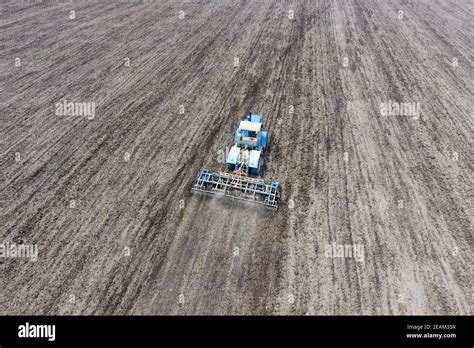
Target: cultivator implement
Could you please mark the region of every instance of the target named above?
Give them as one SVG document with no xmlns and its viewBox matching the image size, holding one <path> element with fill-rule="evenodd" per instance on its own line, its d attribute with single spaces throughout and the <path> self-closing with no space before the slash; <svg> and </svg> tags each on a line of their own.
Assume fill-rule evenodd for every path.
<svg viewBox="0 0 474 348">
<path fill-rule="evenodd" d="M 198 174 L 196 182 L 191 191 L 222 195 L 236 199 L 254 202 L 262 204 L 273 209 L 277 209 L 280 196 L 280 185 L 278 181 L 274 181 L 270 184 L 265 183 L 263 179 L 250 177 L 238 172 L 231 173 L 227 172 L 209 172 L 207 168 L 203 168 Z"/>
</svg>

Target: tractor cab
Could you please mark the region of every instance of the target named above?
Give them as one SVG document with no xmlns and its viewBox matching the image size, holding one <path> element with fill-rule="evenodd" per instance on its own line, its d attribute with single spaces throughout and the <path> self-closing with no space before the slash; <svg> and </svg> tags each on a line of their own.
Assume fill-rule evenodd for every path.
<svg viewBox="0 0 474 348">
<path fill-rule="evenodd" d="M 251 115 L 246 116 L 244 120 L 241 121 L 237 130 L 235 131 L 234 138 L 235 145 L 241 148 L 248 148 L 252 150 L 261 150 L 266 144 L 266 134 L 267 132 L 263 130 L 262 117 L 259 115 Z"/>
</svg>

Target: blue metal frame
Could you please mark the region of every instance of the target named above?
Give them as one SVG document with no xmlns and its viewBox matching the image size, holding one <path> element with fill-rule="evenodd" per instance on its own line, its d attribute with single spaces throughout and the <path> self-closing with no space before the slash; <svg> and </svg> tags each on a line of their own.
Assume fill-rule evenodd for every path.
<svg viewBox="0 0 474 348">
<path fill-rule="evenodd" d="M 270 184 L 265 183 L 263 179 L 237 175 L 225 172 L 209 172 L 206 167 L 199 171 L 196 182 L 192 190 L 194 191 L 215 194 L 222 194 L 236 199 L 250 201 L 262 204 L 273 209 L 277 209 L 280 196 L 280 185 L 278 181 L 274 181 Z"/>
</svg>

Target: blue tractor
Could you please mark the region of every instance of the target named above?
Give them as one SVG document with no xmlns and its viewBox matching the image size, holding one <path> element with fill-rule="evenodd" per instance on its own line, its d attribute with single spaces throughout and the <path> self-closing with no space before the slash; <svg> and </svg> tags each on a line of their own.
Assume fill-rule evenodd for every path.
<svg viewBox="0 0 474 348">
<path fill-rule="evenodd" d="M 263 156 L 267 141 L 267 131 L 264 130 L 262 122 L 262 117 L 259 115 L 254 115 L 250 114 L 241 121 L 239 126 L 234 135 L 234 144 L 228 154 L 226 163 L 227 167 L 230 171 L 238 171 L 247 175 L 258 176 L 260 175 L 263 163 Z"/>
<path fill-rule="evenodd" d="M 227 155 L 226 162 L 226 171 L 211 172 L 205 167 L 199 171 L 196 182 L 191 191 L 225 195 L 232 198 L 255 202 L 276 209 L 280 198 L 280 185 L 278 181 L 274 181 L 271 183 L 266 183 L 261 176 L 262 172 L 264 155 L 268 139 L 267 131 L 264 129 L 262 116 L 254 114 L 248 114 L 240 123 L 234 134 L 234 143 Z"/>
</svg>

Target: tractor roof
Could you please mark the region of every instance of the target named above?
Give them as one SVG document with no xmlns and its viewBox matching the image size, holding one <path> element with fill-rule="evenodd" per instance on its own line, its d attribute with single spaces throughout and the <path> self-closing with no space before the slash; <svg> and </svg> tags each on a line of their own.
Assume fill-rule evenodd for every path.
<svg viewBox="0 0 474 348">
<path fill-rule="evenodd" d="M 241 121 L 240 124 L 239 129 L 257 132 L 261 131 L 262 123 L 253 122 L 247 121 Z"/>
</svg>

